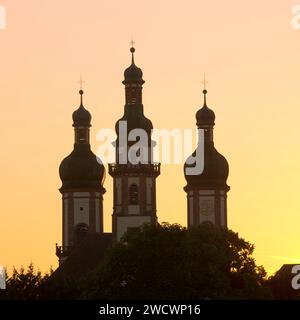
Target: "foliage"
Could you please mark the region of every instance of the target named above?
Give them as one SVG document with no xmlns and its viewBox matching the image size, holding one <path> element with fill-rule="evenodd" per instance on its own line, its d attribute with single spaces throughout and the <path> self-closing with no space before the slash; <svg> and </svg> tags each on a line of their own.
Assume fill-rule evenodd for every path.
<svg viewBox="0 0 300 320">
<path fill-rule="evenodd" d="M 0 299 L 19 300 L 32 300 L 38 298 L 38 289 L 41 285 L 47 281 L 53 272 L 52 268 L 51 270 L 44 275 L 39 271 L 35 269 L 33 263 L 30 263 L 26 270 L 22 265 L 18 271 L 14 266 L 12 273 L 12 275 L 8 277 L 6 284 L 6 290 L 1 290 Z"/>
<path fill-rule="evenodd" d="M 106 258 L 95 270 L 75 281 L 70 278 L 63 278 L 56 273 L 52 274 L 52 270 L 47 274 L 43 275 L 30 264 L 26 270 L 22 267 L 18 270 L 14 268 L 12 275 L 7 280 L 7 290 L 2 290 L 0 299 L 122 299 L 127 300 L 136 299 L 267 299 L 271 297 L 269 288 L 265 284 L 266 273 L 262 266 L 257 266 L 253 257 L 254 246 L 238 236 L 235 232 L 206 223 L 187 230 L 179 225 L 165 223 L 157 226 L 144 225 L 139 228 L 128 231 L 123 237 L 121 241 L 108 250 Z"/>
<path fill-rule="evenodd" d="M 262 299 L 271 297 L 269 291 L 264 285 L 265 272 L 262 266 L 256 266 L 255 261 L 252 255 L 254 249 L 253 245 L 238 237 L 238 234 L 226 229 L 217 227 L 209 222 L 188 230 L 176 224 L 171 225 L 166 223 L 155 227 L 147 225 L 135 230 L 131 230 L 125 235 L 120 243 L 116 244 L 109 254 L 108 259 L 89 279 L 88 290 L 84 290 L 82 297 L 92 299 L 220 299 Z"/>
</svg>

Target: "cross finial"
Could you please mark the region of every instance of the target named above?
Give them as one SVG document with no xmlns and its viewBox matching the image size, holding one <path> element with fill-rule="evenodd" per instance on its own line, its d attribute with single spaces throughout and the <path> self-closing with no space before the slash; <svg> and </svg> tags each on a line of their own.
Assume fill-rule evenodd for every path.
<svg viewBox="0 0 300 320">
<path fill-rule="evenodd" d="M 130 43 L 132 48 L 134 47 L 135 43 L 133 39 L 132 39 Z"/>
<path fill-rule="evenodd" d="M 201 82 L 203 85 L 203 89 L 206 90 L 206 84 L 209 82 L 206 80 L 206 76 L 204 72 L 204 78 L 202 82 Z"/>
<path fill-rule="evenodd" d="M 82 76 L 80 76 L 80 80 L 78 82 L 80 85 L 80 89 L 82 92 L 83 88 L 83 83 L 85 83 L 85 81 L 83 81 Z"/>
</svg>

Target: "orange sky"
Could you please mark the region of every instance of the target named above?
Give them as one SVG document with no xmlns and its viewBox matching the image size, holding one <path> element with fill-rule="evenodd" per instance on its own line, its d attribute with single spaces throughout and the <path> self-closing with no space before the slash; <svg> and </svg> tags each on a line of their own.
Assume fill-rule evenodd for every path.
<svg viewBox="0 0 300 320">
<path fill-rule="evenodd" d="M 144 99 L 145 113 L 157 128 L 195 128 L 195 113 L 202 103 L 202 78 L 205 71 L 208 79 L 208 104 L 216 112 L 215 144 L 218 150 L 228 158 L 230 166 L 228 205 L 229 227 L 251 242 L 255 243 L 257 262 L 264 265 L 272 273 L 284 263 L 300 261 L 300 243 L 299 236 L 300 214 L 299 191 L 300 170 L 299 130 L 300 32 L 291 27 L 291 9 L 293 4 L 300 4 L 300 0 L 230 1 L 175 0 L 153 1 L 49 0 L 35 0 L 17 1 L 0 0 L 7 10 L 7 30 L 0 30 L 0 90 L 2 150 L 0 160 L 1 175 L 0 252 L 0 264 L 8 266 L 26 264 L 32 261 L 45 272 L 51 264 L 56 268 L 55 243 L 61 241 L 61 201 L 58 169 L 60 161 L 72 150 L 73 138 L 71 115 L 79 103 L 78 82 L 81 73 L 85 81 L 85 105 L 93 115 L 92 144 L 94 151 L 98 146 L 95 137 L 99 128 L 111 128 L 122 114 L 124 105 L 123 72 L 130 62 L 129 43 L 133 36 L 136 43 L 136 63 L 144 70 Z M 158 179 L 158 220 L 186 224 L 186 200 L 183 188 L 185 182 L 181 165 L 162 166 L 162 174 Z M 112 196 L 112 180 L 107 176 L 105 202 L 105 230 L 111 230 Z"/>
</svg>

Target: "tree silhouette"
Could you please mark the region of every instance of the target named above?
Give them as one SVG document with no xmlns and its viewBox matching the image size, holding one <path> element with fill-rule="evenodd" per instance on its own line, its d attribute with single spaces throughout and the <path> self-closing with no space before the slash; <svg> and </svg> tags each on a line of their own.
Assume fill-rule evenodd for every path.
<svg viewBox="0 0 300 320">
<path fill-rule="evenodd" d="M 0 291 L 0 298 L 5 299 L 121 299 L 125 300 L 136 299 L 252 299 L 271 299 L 271 290 L 266 284 L 266 273 L 262 266 L 257 266 L 253 257 L 254 246 L 238 236 L 238 234 L 230 230 L 216 226 L 210 223 L 204 223 L 188 230 L 180 225 L 164 223 L 156 226 L 144 225 L 139 228 L 130 229 L 123 237 L 121 241 L 108 250 L 105 260 L 100 263 L 96 269 L 78 279 L 69 278 L 65 273 L 63 277 L 52 276 L 52 271 L 44 276 L 30 264 L 26 270 L 22 267 L 18 270 L 14 268 L 12 275 L 7 279 L 7 290 Z"/>
<path fill-rule="evenodd" d="M 81 297 L 92 299 L 219 299 L 259 299 L 270 298 L 270 290 L 264 286 L 264 280 L 266 273 L 262 267 L 256 265 L 252 254 L 254 249 L 253 245 L 238 237 L 238 233 L 215 226 L 210 223 L 204 223 L 199 226 L 188 230 L 177 224 L 170 225 L 166 223 L 155 227 L 147 225 L 137 229 L 133 229 L 126 233 L 120 242 L 111 250 L 105 263 L 89 277 Z"/>
<path fill-rule="evenodd" d="M 14 266 L 13 270 L 12 275 L 8 277 L 6 284 L 6 290 L 0 290 L 1 291 L 0 299 L 15 300 L 33 300 L 39 297 L 38 293 L 38 289 L 40 285 L 44 283 L 51 275 L 53 271 L 50 268 L 50 272 L 43 275 L 40 271 L 36 271 L 34 267 L 33 263 L 30 263 L 26 271 L 23 265 L 18 271 Z"/>
</svg>

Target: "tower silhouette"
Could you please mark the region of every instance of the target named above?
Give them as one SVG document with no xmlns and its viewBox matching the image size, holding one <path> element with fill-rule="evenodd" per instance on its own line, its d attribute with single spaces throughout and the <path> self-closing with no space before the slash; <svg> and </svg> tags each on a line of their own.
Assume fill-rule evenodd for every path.
<svg viewBox="0 0 300 320">
<path fill-rule="evenodd" d="M 83 89 L 80 90 L 80 107 L 72 114 L 75 137 L 74 148 L 70 155 L 63 160 L 60 165 L 59 172 L 62 183 L 60 190 L 62 197 L 63 214 L 62 225 L 62 246 L 56 246 L 56 253 L 61 264 L 67 258 L 77 244 L 84 240 L 87 234 L 96 233 L 103 233 L 103 194 L 106 192 L 103 186 L 105 171 L 104 167 L 96 156 L 91 150 L 90 143 L 91 114 L 83 107 Z"/>
<path fill-rule="evenodd" d="M 153 145 L 151 138 L 152 122 L 144 116 L 142 100 L 142 87 L 144 83 L 142 70 L 135 65 L 134 56 L 135 48 L 131 47 L 132 60 L 131 65 L 124 71 L 125 99 L 124 116 L 116 122 L 116 127 L 117 139 L 115 143 L 116 151 L 116 163 L 109 164 L 109 173 L 113 178 L 113 210 L 112 221 L 113 237 L 114 241 L 119 241 L 123 234 L 130 228 L 138 227 L 145 223 L 157 224 L 156 207 L 156 179 L 160 172 L 160 163 L 152 163 Z M 137 136 L 133 135 L 135 130 Z M 130 137 L 132 134 L 134 138 Z"/>
<path fill-rule="evenodd" d="M 189 174 L 187 170 L 193 168 L 198 164 L 187 161 L 184 166 L 185 177 L 188 184 L 184 188 L 187 194 L 188 227 L 194 226 L 206 221 L 209 221 L 220 226 L 227 226 L 227 193 L 230 189 L 226 182 L 229 174 L 229 168 L 227 160 L 217 151 L 214 145 L 213 131 L 215 123 L 215 114 L 207 105 L 206 99 L 207 91 L 205 88 L 203 91 L 204 97 L 204 103 L 202 108 L 196 112 L 196 116 L 198 131 L 201 130 L 204 134 L 204 155 L 202 155 L 204 160 L 204 167 L 202 172 L 197 174 Z M 191 156 L 194 160 L 196 156 L 196 151 Z M 201 150 L 198 145 L 197 151 Z"/>
</svg>

